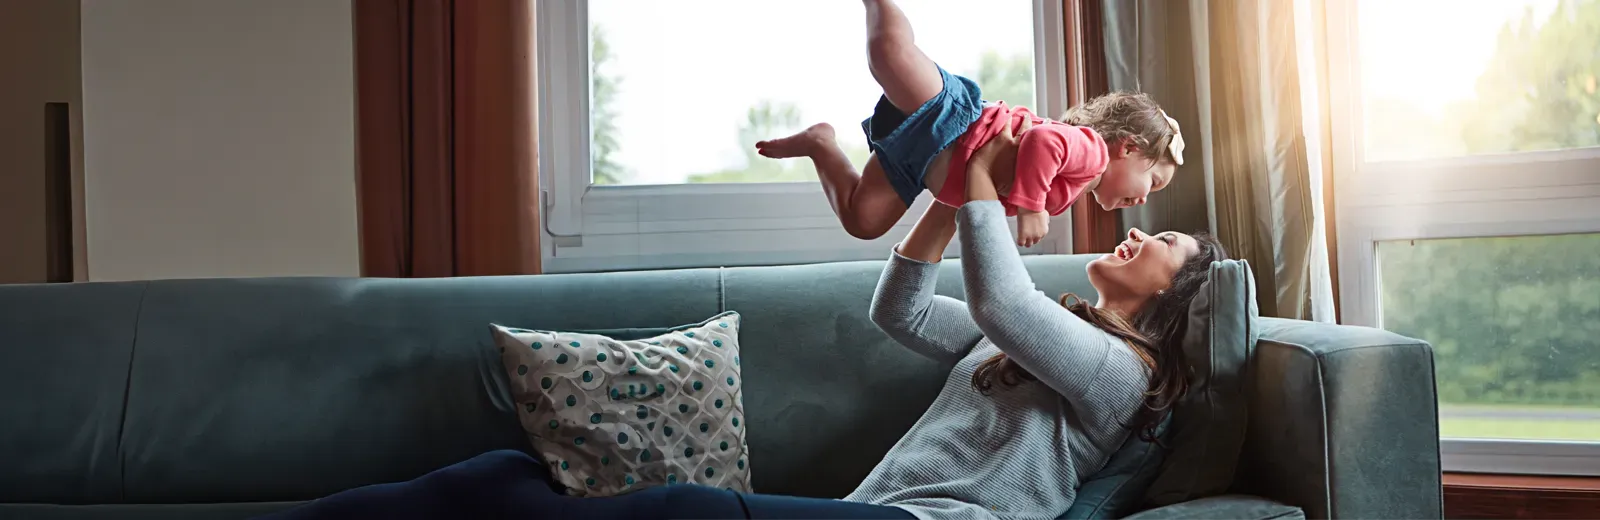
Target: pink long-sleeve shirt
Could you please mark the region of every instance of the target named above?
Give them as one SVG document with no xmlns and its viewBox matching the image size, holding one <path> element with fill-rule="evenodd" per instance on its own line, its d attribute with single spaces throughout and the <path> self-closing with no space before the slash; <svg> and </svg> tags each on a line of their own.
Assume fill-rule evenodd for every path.
<svg viewBox="0 0 1600 520">
<path fill-rule="evenodd" d="M 1034 126 L 1021 135 L 1015 165 L 1015 176 L 1009 195 L 1002 201 L 1009 215 L 1015 215 L 1018 207 L 1059 216 L 1082 194 L 1086 186 L 1104 172 L 1109 161 L 1108 148 L 1103 139 L 1093 130 L 1037 117 L 1027 107 L 1011 107 L 1001 101 L 985 106 L 980 116 L 954 144 L 945 183 L 936 196 L 936 200 L 952 206 L 961 206 L 966 200 L 967 166 L 976 150 L 1004 131 L 1008 118 L 1013 129 L 1019 127 L 1024 118 L 1031 119 Z"/>
</svg>

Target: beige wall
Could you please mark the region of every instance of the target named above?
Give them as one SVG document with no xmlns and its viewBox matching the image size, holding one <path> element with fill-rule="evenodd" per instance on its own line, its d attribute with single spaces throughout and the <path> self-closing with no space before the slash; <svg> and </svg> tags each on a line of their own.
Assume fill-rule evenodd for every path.
<svg viewBox="0 0 1600 520">
<path fill-rule="evenodd" d="M 113 280 L 236 276 L 357 275 L 359 271 L 355 184 L 353 28 L 350 0 L 121 0 L 82 2 L 82 68 L 88 271 L 92 280 Z"/>
<path fill-rule="evenodd" d="M 44 282 L 47 275 L 45 212 L 45 104 L 49 102 L 69 102 L 75 117 L 81 102 L 79 55 L 79 6 L 75 0 L 3 0 L 0 17 L 0 283 Z M 74 170 L 81 174 L 81 161 L 75 161 Z M 75 141 L 80 126 L 73 122 Z"/>
</svg>

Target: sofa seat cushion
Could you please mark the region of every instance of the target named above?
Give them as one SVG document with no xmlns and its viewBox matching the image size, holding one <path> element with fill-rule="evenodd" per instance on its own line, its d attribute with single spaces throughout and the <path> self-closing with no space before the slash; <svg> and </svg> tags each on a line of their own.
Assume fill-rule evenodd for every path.
<svg viewBox="0 0 1600 520">
<path fill-rule="evenodd" d="M 1171 505 L 1149 510 L 1127 517 L 1127 520 L 1303 520 L 1307 517 L 1302 509 L 1268 499 L 1249 495 L 1220 495 Z"/>
</svg>

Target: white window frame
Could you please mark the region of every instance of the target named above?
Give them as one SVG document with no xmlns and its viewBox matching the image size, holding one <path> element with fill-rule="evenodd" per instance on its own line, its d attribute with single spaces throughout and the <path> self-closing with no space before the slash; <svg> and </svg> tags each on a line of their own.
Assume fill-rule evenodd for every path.
<svg viewBox="0 0 1600 520">
<path fill-rule="evenodd" d="M 1328 3 L 1330 117 L 1335 185 L 1342 313 L 1345 324 L 1381 327 L 1376 243 L 1389 240 L 1463 238 L 1600 232 L 1600 148 L 1514 153 L 1427 160 L 1367 162 L 1364 157 L 1362 97 L 1358 32 L 1357 1 Z M 1600 475 L 1600 443 L 1548 441 L 1487 440 L 1443 438 L 1440 445 L 1444 471 L 1563 475 Z"/>
<path fill-rule="evenodd" d="M 686 184 L 682 185 L 600 186 L 591 185 L 588 0 L 538 0 L 535 19 L 538 80 L 539 167 L 542 190 L 544 271 L 566 272 L 784 264 L 886 258 L 889 247 L 905 234 L 932 199 L 925 193 L 893 230 L 878 240 L 862 241 L 847 235 L 826 202 L 819 183 Z M 1067 107 L 1067 78 L 1062 1 L 1034 0 L 1036 107 L 1041 114 L 1061 114 Z M 1026 253 L 1068 253 L 1071 246 L 1069 213 L 1053 218 L 1050 236 Z M 863 119 L 868 113 L 872 99 L 863 99 Z"/>
</svg>

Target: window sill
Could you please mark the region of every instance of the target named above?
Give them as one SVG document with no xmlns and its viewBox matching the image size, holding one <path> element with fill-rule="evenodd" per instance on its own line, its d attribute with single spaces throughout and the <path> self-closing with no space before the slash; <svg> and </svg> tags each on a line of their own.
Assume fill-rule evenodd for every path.
<svg viewBox="0 0 1600 520">
<path fill-rule="evenodd" d="M 1580 519 L 1593 518 L 1595 511 L 1600 511 L 1600 477 L 1537 476 L 1447 472 L 1442 474 L 1444 517 L 1462 519 Z"/>
</svg>

